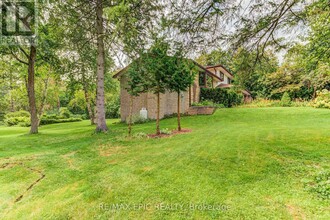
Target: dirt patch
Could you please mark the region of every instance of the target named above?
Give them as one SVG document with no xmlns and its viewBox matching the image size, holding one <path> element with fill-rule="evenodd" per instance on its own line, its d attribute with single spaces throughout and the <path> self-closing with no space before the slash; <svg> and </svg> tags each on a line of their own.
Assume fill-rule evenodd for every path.
<svg viewBox="0 0 330 220">
<path fill-rule="evenodd" d="M 61 156 L 66 160 L 66 161 L 71 169 L 76 169 L 76 166 L 75 168 L 73 161 L 74 163 L 74 159 L 73 158 L 77 151 L 74 151 L 67 154 Z"/>
<path fill-rule="evenodd" d="M 151 167 L 143 167 L 143 171 L 147 171 L 146 172 L 153 170 L 153 168 Z"/>
<path fill-rule="evenodd" d="M 113 146 L 105 145 L 101 145 L 98 149 L 100 156 L 105 157 L 109 157 L 113 155 L 120 154 L 125 154 L 125 147 L 119 146 Z"/>
<path fill-rule="evenodd" d="M 175 130 L 173 130 L 171 134 L 162 134 L 156 135 L 158 134 L 149 134 L 148 137 L 151 138 L 168 138 L 176 135 L 190 133 L 193 131 L 189 129 L 182 129 L 181 131 Z"/>
<path fill-rule="evenodd" d="M 294 220 L 305 220 L 306 218 L 306 217 L 300 208 L 293 205 L 287 204 L 286 206 L 290 214 Z"/>
</svg>

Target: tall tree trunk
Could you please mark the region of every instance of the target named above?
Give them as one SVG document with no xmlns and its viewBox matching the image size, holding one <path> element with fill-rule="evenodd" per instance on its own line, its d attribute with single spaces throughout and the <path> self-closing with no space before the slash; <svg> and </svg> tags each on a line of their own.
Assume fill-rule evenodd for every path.
<svg viewBox="0 0 330 220">
<path fill-rule="evenodd" d="M 156 134 L 159 135 L 160 135 L 160 94 L 158 91 L 157 96 L 157 113 L 156 128 Z"/>
<path fill-rule="evenodd" d="M 33 45 L 31 45 L 30 48 L 29 60 L 28 64 L 28 92 L 29 106 L 31 117 L 31 123 L 30 134 L 34 134 L 38 133 L 38 118 L 36 104 L 35 96 L 34 83 L 35 69 L 36 51 L 36 47 Z"/>
<path fill-rule="evenodd" d="M 178 131 L 181 131 L 181 121 L 180 123 L 181 118 L 180 114 L 182 113 L 180 113 L 181 101 L 180 92 L 176 93 L 178 94 L 177 105 L 177 117 L 178 127 Z"/>
<path fill-rule="evenodd" d="M 133 104 L 133 97 L 131 94 L 130 98 L 130 102 L 129 117 L 128 130 L 128 134 L 130 138 L 131 137 L 132 129 L 132 120 Z"/>
<path fill-rule="evenodd" d="M 313 95 L 312 99 L 314 100 L 316 98 L 317 94 L 317 87 L 315 86 L 313 86 Z"/>
<path fill-rule="evenodd" d="M 60 91 L 59 87 L 60 87 L 57 80 L 55 80 L 55 89 L 56 87 L 55 93 L 56 91 L 55 95 L 57 100 L 55 101 L 57 102 L 56 105 L 58 112 L 59 112 L 61 106 L 60 101 Z"/>
<path fill-rule="evenodd" d="M 92 125 L 96 124 L 95 123 L 95 118 L 93 110 L 91 106 L 91 102 L 89 96 L 87 86 L 85 81 L 83 82 L 84 84 L 83 86 L 85 98 L 88 112 L 90 118 L 91 124 Z"/>
<path fill-rule="evenodd" d="M 96 131 L 100 132 L 106 132 L 108 129 L 106 124 L 105 113 L 105 109 L 104 86 L 104 81 L 105 65 L 105 61 L 104 38 L 103 15 L 103 0 L 97 0 L 96 10 L 97 20 L 96 18 L 97 40 L 97 49 L 98 53 L 97 60 L 97 126 Z"/>
<path fill-rule="evenodd" d="M 44 80 L 45 86 L 43 91 L 41 103 L 39 111 L 39 115 L 38 126 L 40 126 L 41 119 L 43 115 L 44 109 L 44 108 L 46 101 L 48 89 L 49 77 L 46 77 L 48 78 Z"/>
<path fill-rule="evenodd" d="M 12 91 L 13 91 L 13 83 L 12 74 L 10 74 L 10 112 L 14 112 L 15 111 L 15 107 L 14 102 Z"/>
</svg>

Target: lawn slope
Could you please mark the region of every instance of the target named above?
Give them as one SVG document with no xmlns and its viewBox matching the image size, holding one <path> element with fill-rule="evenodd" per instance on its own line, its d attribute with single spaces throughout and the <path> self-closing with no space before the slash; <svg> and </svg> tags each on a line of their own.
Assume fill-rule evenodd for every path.
<svg viewBox="0 0 330 220">
<path fill-rule="evenodd" d="M 95 134 L 88 121 L 42 126 L 38 135 L 27 135 L 29 129 L 0 127 L 0 219 L 159 219 L 326 219 L 330 219 L 330 202 L 311 189 L 317 176 L 330 170 L 330 110 L 303 108 L 259 108 L 253 109 L 235 108 L 233 109 L 221 109 L 211 116 L 182 117 L 182 127 L 191 129 L 192 133 L 160 139 L 130 139 L 125 138 L 127 128 L 124 124 L 113 124 L 116 120 L 108 120 L 110 132 L 106 134 Z M 133 126 L 134 132 L 153 133 L 155 128 L 154 123 Z M 175 118 L 160 121 L 163 128 L 175 129 Z"/>
</svg>

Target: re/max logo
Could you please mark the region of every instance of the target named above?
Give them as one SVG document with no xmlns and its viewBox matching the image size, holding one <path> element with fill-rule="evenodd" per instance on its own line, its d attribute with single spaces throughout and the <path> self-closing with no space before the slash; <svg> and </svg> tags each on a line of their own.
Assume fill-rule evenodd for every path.
<svg viewBox="0 0 330 220">
<path fill-rule="evenodd" d="M 35 34 L 34 27 L 35 29 L 36 18 L 35 7 L 36 5 L 34 1 L 2 1 L 1 8 L 1 18 L 2 23 L 1 34 L 3 36 L 32 36 Z"/>
</svg>

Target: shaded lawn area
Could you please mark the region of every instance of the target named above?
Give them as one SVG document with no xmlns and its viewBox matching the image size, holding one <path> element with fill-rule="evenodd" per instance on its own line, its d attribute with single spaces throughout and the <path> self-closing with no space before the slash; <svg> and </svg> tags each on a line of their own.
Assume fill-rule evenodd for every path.
<svg viewBox="0 0 330 220">
<path fill-rule="evenodd" d="M 125 137 L 128 128 L 123 124 L 113 124 L 116 120 L 108 120 L 110 132 L 106 134 L 93 134 L 94 127 L 89 125 L 89 121 L 43 126 L 39 135 L 26 135 L 28 128 L 15 128 L 0 127 L 0 186 L 0 219 L 110 219 L 237 219 L 330 219 L 330 202 L 309 188 L 310 183 L 321 172 L 329 171 L 330 163 L 330 110 L 303 108 L 259 108 L 253 109 L 235 108 L 233 109 L 221 109 L 211 116 L 183 117 L 182 127 L 192 129 L 191 133 L 160 139 L 136 139 L 130 140 Z M 133 132 L 154 133 L 155 123 L 134 126 Z M 161 121 L 162 128 L 176 129 L 176 118 Z M 28 187 L 40 178 L 41 173 L 46 176 L 27 191 Z M 14 202 L 20 195 L 24 195 L 18 202 Z M 191 204 L 200 206 L 192 208 Z M 206 208 L 203 204 L 211 206 Z"/>
</svg>

